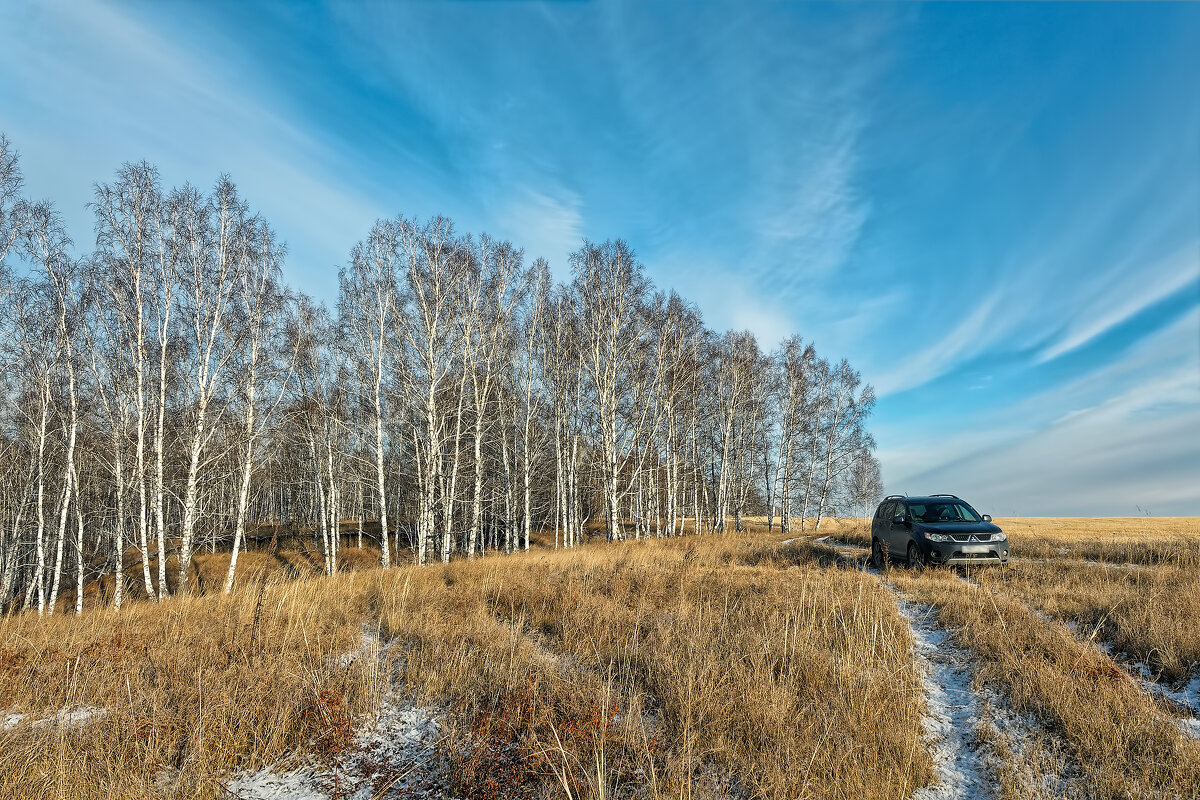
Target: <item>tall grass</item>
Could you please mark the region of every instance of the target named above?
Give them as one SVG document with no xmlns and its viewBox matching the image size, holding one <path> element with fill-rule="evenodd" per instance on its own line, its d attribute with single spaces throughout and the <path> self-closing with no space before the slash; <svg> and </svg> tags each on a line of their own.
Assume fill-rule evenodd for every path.
<svg viewBox="0 0 1200 800">
<path fill-rule="evenodd" d="M 338 657 L 360 646 L 364 622 L 395 642 L 389 667 L 410 693 L 447 711 L 450 780 L 461 797 L 621 797 L 636 787 L 648 797 L 905 797 L 933 776 L 921 739 L 923 700 L 909 653 L 909 634 L 886 591 L 864 574 L 809 565 L 784 569 L 808 558 L 745 540 L 690 540 L 590 547 L 582 550 L 338 576 L 249 582 L 231 596 L 187 597 L 48 621 L 29 616 L 0 621 L 0 704 L 35 717 L 78 705 L 108 710 L 83 727 L 20 726 L 0 735 L 0 797 L 219 797 L 231 771 L 299 753 L 318 757 L 330 745 L 328 732 L 371 710 L 388 687 L 387 676 Z"/>
<path fill-rule="evenodd" d="M 807 567 L 795 570 L 739 565 L 744 548 L 727 543 L 652 544 L 592 548 L 585 558 L 563 554 L 499 563 L 461 563 L 406 575 L 402 591 L 388 595 L 380 616 L 383 628 L 407 644 L 403 673 L 427 698 L 460 711 L 464 763 L 472 753 L 490 765 L 500 752 L 550 764 L 549 777 L 565 784 L 573 797 L 623 796 L 634 787 L 645 787 L 651 797 L 751 796 L 756 797 L 904 797 L 933 777 L 921 740 L 922 703 L 919 682 L 909 657 L 910 635 L 887 592 L 863 573 Z"/>
<path fill-rule="evenodd" d="M 246 553 L 234 595 L 219 594 L 223 554 L 200 556 L 196 595 L 43 619 L 28 614 L 0 620 L 0 714 L 24 713 L 27 722 L 0 732 L 0 798 L 222 797 L 231 773 L 284 759 L 317 758 L 335 762 L 351 731 L 393 686 L 442 711 L 446 724 L 442 745 L 449 786 L 459 797 L 904 798 L 935 779 L 921 728 L 925 708 L 910 635 L 891 588 L 816 537 L 863 537 L 861 521 L 843 521 L 786 537 L 755 520 L 742 535 L 608 544 L 383 572 L 370 566 L 375 554 L 343 550 L 343 564 L 361 570 L 324 578 L 310 553 Z M 980 573 L 976 589 L 948 571 L 888 573 L 904 593 L 931 605 L 977 665 L 979 682 L 1044 722 L 1045 735 L 995 776 L 1008 797 L 1031 791 L 1019 770 L 1071 766 L 1081 777 L 1079 796 L 1110 798 L 1200 795 L 1199 746 L 1098 648 L 1034 610 L 1101 627 L 1100 635 L 1178 675 L 1193 668 L 1196 645 L 1188 624 L 1197 571 L 1166 560 L 1153 567 L 1120 570 L 1080 563 L 1077 553 L 1119 536 L 1104 531 L 1075 543 L 1061 526 L 1014 533 L 1014 543 L 1064 541 L 1071 554 Z M 341 657 L 362 647 L 364 629 L 390 641 L 386 662 Z M 84 724 L 53 721 L 59 711 L 98 709 Z M 1192 535 L 1169 524 L 1164 535 Z"/>
<path fill-rule="evenodd" d="M 1052 570 L 1037 562 L 1018 562 L 1007 570 L 982 570 L 977 579 L 999 593 L 1018 597 L 1043 613 L 1078 625 L 1080 635 L 1109 643 L 1119 652 L 1143 663 L 1167 681 L 1183 681 L 1200 665 L 1200 629 L 1195 622 L 1200 618 L 1200 569 L 1169 566 L 1133 569 L 1099 564 L 1059 563 Z"/>
<path fill-rule="evenodd" d="M 999 688 L 1019 711 L 1034 714 L 1067 744 L 1070 758 L 1082 778 L 1081 796 L 1096 798 L 1194 797 L 1200 792 L 1200 743 L 1184 736 L 1173 718 L 1156 707 L 1152 699 L 1098 648 L 1079 639 L 1064 626 L 1041 618 L 1018 598 L 967 584 L 951 572 L 929 570 L 915 574 L 893 569 L 890 574 L 902 590 L 936 607 L 939 621 L 975 656 L 979 684 Z"/>
<path fill-rule="evenodd" d="M 120 612 L 101 610 L 79 617 L 39 618 L 29 615 L 5 619 L 0 630 L 0 707 L 37 719 L 80 706 L 102 710 L 84 725 L 23 724 L 0 734 L 0 798 L 218 797 L 227 771 L 243 764 L 263 764 L 316 742 L 340 714 L 350 716 L 368 710 L 377 699 L 379 679 L 364 664 L 340 665 L 337 656 L 358 644 L 361 592 L 353 576 L 248 586 L 231 597 L 179 597 L 160 604 L 137 603 Z"/>
</svg>

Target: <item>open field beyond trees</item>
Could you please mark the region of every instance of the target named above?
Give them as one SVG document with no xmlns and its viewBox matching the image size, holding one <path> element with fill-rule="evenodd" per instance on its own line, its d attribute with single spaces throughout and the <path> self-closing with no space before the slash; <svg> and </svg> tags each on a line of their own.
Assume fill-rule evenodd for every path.
<svg viewBox="0 0 1200 800">
<path fill-rule="evenodd" d="M 744 533 L 593 544 L 557 551 L 544 531 L 528 553 L 380 570 L 375 554 L 344 548 L 340 573 L 326 578 L 320 554 L 245 552 L 236 590 L 221 592 L 227 553 L 199 554 L 191 594 L 49 617 L 21 613 L 0 622 L 0 798 L 230 797 L 693 798 L 1193 797 L 1200 793 L 1200 749 L 1196 676 L 1200 650 L 1200 522 L 1194 519 L 999 519 L 1014 544 L 1011 566 L 970 571 L 871 569 L 864 563 L 869 535 L 860 520 L 827 521 L 820 530 L 783 534 L 754 519 Z"/>
</svg>

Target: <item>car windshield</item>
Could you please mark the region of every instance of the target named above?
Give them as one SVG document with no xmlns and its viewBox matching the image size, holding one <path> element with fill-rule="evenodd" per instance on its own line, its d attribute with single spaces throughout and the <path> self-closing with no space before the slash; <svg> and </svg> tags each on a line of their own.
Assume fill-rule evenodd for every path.
<svg viewBox="0 0 1200 800">
<path fill-rule="evenodd" d="M 975 523 L 981 521 L 980 517 L 968 506 L 960 501 L 944 501 L 946 502 L 909 503 L 913 520 L 922 523 Z"/>
</svg>

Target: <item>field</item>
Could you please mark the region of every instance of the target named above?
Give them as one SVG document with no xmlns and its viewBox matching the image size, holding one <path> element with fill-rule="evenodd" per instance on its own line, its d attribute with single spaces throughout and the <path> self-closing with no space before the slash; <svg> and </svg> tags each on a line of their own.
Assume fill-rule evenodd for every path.
<svg viewBox="0 0 1200 800">
<path fill-rule="evenodd" d="M 757 522 L 742 534 L 587 546 L 381 572 L 366 555 L 345 561 L 362 569 L 323 579 L 302 554 L 246 554 L 246 578 L 233 596 L 199 595 L 44 619 L 25 614 L 0 621 L 0 798 L 297 797 L 715 798 L 1194 797 L 1200 794 L 1197 661 L 1200 657 L 1200 520 L 1147 518 L 1114 520 L 1001 520 L 1017 556 L 1009 567 L 970 571 L 871 569 L 863 563 L 868 534 L 859 521 L 786 536 Z M 199 574 L 220 575 L 221 553 L 202 557 Z"/>
</svg>

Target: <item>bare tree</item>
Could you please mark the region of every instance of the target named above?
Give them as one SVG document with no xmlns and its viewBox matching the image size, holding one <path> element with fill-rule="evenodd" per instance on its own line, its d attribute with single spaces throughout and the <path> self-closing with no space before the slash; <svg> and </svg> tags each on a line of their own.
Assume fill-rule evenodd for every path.
<svg viewBox="0 0 1200 800">
<path fill-rule="evenodd" d="M 234 357 L 237 403 L 241 406 L 244 425 L 242 434 L 241 473 L 238 490 L 234 536 L 224 590 L 228 594 L 233 588 L 239 551 L 245 535 L 251 483 L 257 464 L 259 442 L 263 435 L 266 421 L 286 397 L 296 360 L 296 351 L 287 347 L 286 331 L 293 305 L 280 283 L 280 265 L 284 256 L 283 249 L 266 223 L 259 220 L 252 224 L 246 236 L 244 266 L 237 276 L 237 296 L 233 304 L 231 324 L 236 327 L 239 345 Z M 259 392 L 268 392 L 265 414 L 260 412 Z"/>
<path fill-rule="evenodd" d="M 160 215 L 163 202 L 156 169 L 143 163 L 123 165 L 114 184 L 97 184 L 92 208 L 96 217 L 97 245 L 95 274 L 101 280 L 106 299 L 116 315 L 115 324 L 119 327 L 118 338 L 129 352 L 134 380 L 135 431 L 134 476 L 137 492 L 138 539 L 146 595 L 156 596 L 151 576 L 148 537 L 149 504 L 146 465 L 146 442 L 150 411 L 146 386 L 150 361 L 146 346 L 152 305 L 160 292 L 156 277 L 165 277 L 162 269 L 155 273 L 155 265 L 167 266 L 155 256 L 162 253 Z M 165 591 L 165 546 L 159 536 L 160 598 Z M 159 355 L 164 378 L 160 379 L 160 408 L 164 405 L 166 359 Z M 161 467 L 156 494 L 161 499 Z M 167 342 L 164 335 L 161 339 L 164 354 Z M 163 418 L 160 414 L 158 428 L 161 433 Z"/>
<path fill-rule="evenodd" d="M 178 253 L 181 275 L 181 316 L 188 331 L 191 367 L 184 382 L 190 426 L 186 484 L 183 498 L 177 586 L 179 592 L 187 592 L 194 543 L 200 475 L 204 450 L 218 429 L 215 422 L 223 409 L 212 407 L 228 398 L 221 395 L 229 368 L 239 348 L 229 324 L 234 314 L 235 294 L 255 250 L 248 243 L 260 221 L 252 217 L 231 181 L 224 177 L 219 180 L 210 200 L 187 188 L 175 194 L 172 200 L 173 249 Z"/>
<path fill-rule="evenodd" d="M 777 500 L 785 531 L 799 502 L 801 520 L 868 505 L 879 492 L 879 466 L 865 425 L 875 396 L 845 361 L 835 368 L 794 337 L 769 358 L 749 332 L 713 334 L 683 297 L 657 292 L 625 242 L 585 243 L 572 255 L 570 284 L 556 285 L 544 260 L 526 267 L 523 251 L 508 242 L 457 234 L 446 218 L 379 221 L 353 250 L 339 277 L 338 317 L 282 283 L 284 246 L 225 177 L 207 194 L 186 186 L 164 192 L 153 166 L 129 163 L 94 191 L 95 251 L 77 260 L 51 205 L 23 200 L 16 153 L 0 134 L 0 609 L 22 604 L 52 614 L 61 592 L 84 606 L 86 581 L 115 579 L 111 602 L 119 608 L 138 584 L 126 582 L 136 544 L 146 596 L 162 599 L 168 592 L 168 558 L 177 552 L 176 590 L 187 591 L 195 551 L 229 549 L 224 592 L 236 584 L 239 554 L 267 527 L 312 536 L 329 574 L 339 570 L 343 518 L 356 518 L 358 545 L 377 523 L 383 567 L 396 563 L 404 537 L 419 564 L 456 555 L 529 549 L 535 527 L 553 525 L 556 546 L 578 547 L 601 514 L 608 539 L 681 534 L 690 515 L 694 532 L 721 531 L 765 507 L 772 528 Z"/>
<path fill-rule="evenodd" d="M 64 457 L 52 583 L 46 609 L 50 614 L 54 613 L 60 588 L 69 510 L 73 501 L 78 505 L 78 477 L 75 458 L 79 426 L 79 407 L 76 382 L 77 343 L 81 319 L 79 299 L 77 295 L 77 267 L 67 252 L 70 242 L 57 215 L 48 203 L 39 203 L 30 208 L 23 240 L 23 249 L 28 258 L 41 269 L 40 281 L 35 290 L 42 294 L 54 344 L 55 362 L 44 374 L 44 382 L 51 377 L 51 371 L 56 368 L 65 384 L 65 409 L 59 412 L 64 444 Z M 80 526 L 76 543 L 78 565 L 77 610 L 82 610 L 83 573 L 83 553 L 82 530 Z"/>
<path fill-rule="evenodd" d="M 832 489 L 852 462 L 853 457 L 864 448 L 871 449 L 873 444 L 863 427 L 863 422 L 873 409 L 875 398 L 873 389 L 868 385 L 863 388 L 860 375 L 843 359 L 833 375 L 829 403 L 825 406 L 826 416 L 818 420 L 819 432 L 818 440 L 824 459 L 823 476 L 817 510 L 816 528 L 819 528 L 823 513 L 827 508 Z"/>
<path fill-rule="evenodd" d="M 437 491 L 442 475 L 444 427 L 438 404 L 439 395 L 444 383 L 462 352 L 461 329 L 454 320 L 465 270 L 469 262 L 469 247 L 455 237 L 452 222 L 443 218 L 435 218 L 422 227 L 401 221 L 401 245 L 405 258 L 398 294 L 402 323 L 399 339 L 401 379 L 417 410 L 412 430 L 415 447 L 418 494 L 416 545 L 417 563 L 426 564 L 428 547 L 435 534 Z"/>
<path fill-rule="evenodd" d="M 571 255 L 573 300 L 577 314 L 584 369 L 589 380 L 599 431 L 607 538 L 620 538 L 621 466 L 628 458 L 635 443 L 631 427 L 622 424 L 622 406 L 628 408 L 630 380 L 637 366 L 643 342 L 653 323 L 643 311 L 649 292 L 649 284 L 642 266 L 626 243 L 618 239 L 599 245 L 587 242 Z"/>
<path fill-rule="evenodd" d="M 372 414 L 376 497 L 381 549 L 381 564 L 386 570 L 391 564 L 386 486 L 384 420 L 385 412 L 385 384 L 389 368 L 389 353 L 394 352 L 392 328 L 396 323 L 396 267 L 400 254 L 402 222 L 380 220 L 373 227 L 366 241 L 355 246 L 351 253 L 349 266 L 339 273 L 340 289 L 339 312 L 352 360 L 369 401 Z"/>
</svg>

